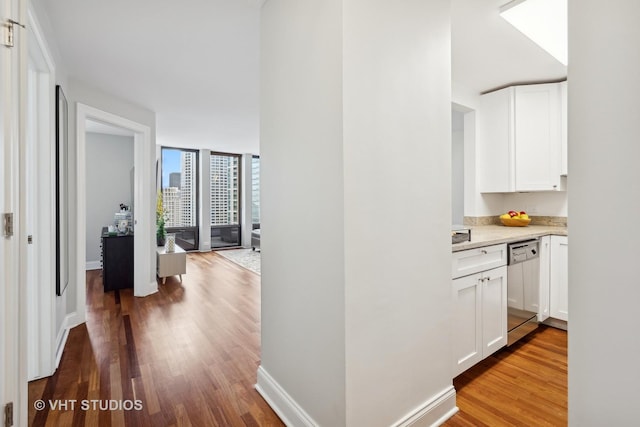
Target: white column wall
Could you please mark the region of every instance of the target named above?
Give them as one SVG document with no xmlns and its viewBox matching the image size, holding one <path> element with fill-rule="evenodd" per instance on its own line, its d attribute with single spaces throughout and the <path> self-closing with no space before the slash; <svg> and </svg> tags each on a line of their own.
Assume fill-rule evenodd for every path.
<svg viewBox="0 0 640 427">
<path fill-rule="evenodd" d="M 348 0 L 307 2 L 270 0 L 262 7 L 261 36 L 262 354 L 257 387 L 289 425 L 382 426 L 411 421 L 418 425 L 432 424 L 455 409 L 451 360 L 450 220 L 451 216 L 450 43 L 449 0 L 404 2 Z"/>
<path fill-rule="evenodd" d="M 625 220 L 640 210 L 640 199 L 636 188 L 640 178 L 640 145 L 638 141 L 640 109 L 638 98 L 640 91 L 640 27 L 637 22 L 640 15 L 640 3 L 636 0 L 619 0 L 615 4 L 593 0 L 569 0 L 569 157 L 571 176 L 569 233 L 570 237 L 569 264 L 569 426 L 631 425 L 637 423 L 637 403 L 640 399 L 640 381 L 637 303 L 640 299 L 637 267 L 640 230 Z"/>
<path fill-rule="evenodd" d="M 258 384 L 262 388 L 261 373 L 267 372 L 279 386 L 318 425 L 339 427 L 345 425 L 344 237 L 343 224 L 344 210 L 342 124 L 342 60 L 341 16 L 342 0 L 310 1 L 270 0 L 263 5 L 261 25 L 261 240 L 262 350 Z M 284 414 L 297 426 L 289 414 Z"/>
<path fill-rule="evenodd" d="M 395 2 L 391 1 L 345 0 L 343 30 L 344 161 L 345 215 L 346 369 L 347 426 L 388 426 L 400 421 L 417 410 L 425 410 L 431 399 L 451 389 L 452 379 L 451 332 L 451 245 L 450 238 L 451 202 L 451 119 L 450 0 Z"/>
<path fill-rule="evenodd" d="M 252 216 L 252 164 L 253 154 L 247 153 L 242 155 L 241 162 L 241 215 L 240 221 L 241 221 L 242 238 L 241 245 L 246 248 L 251 248 Z"/>
<path fill-rule="evenodd" d="M 210 172 L 210 150 L 202 148 L 199 152 L 199 170 L 200 178 L 199 197 L 200 201 L 199 206 L 199 250 L 202 252 L 211 251 L 211 229 L 210 225 L 211 209 Z"/>
</svg>

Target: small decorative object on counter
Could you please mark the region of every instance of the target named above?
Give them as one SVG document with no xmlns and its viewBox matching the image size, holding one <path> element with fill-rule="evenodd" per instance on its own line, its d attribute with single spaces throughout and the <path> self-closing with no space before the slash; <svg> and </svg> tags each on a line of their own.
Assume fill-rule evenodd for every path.
<svg viewBox="0 0 640 427">
<path fill-rule="evenodd" d="M 175 252 L 175 234 L 171 233 L 170 234 L 166 234 L 166 239 L 165 248 L 166 252 Z"/>
<path fill-rule="evenodd" d="M 460 243 L 462 242 L 471 241 L 471 229 L 462 225 L 452 225 L 452 232 L 451 230 L 452 238 L 452 244 Z"/>
<path fill-rule="evenodd" d="M 523 226 L 527 226 L 531 221 L 528 214 L 524 211 L 517 211 L 511 210 L 506 213 L 501 215 L 500 219 L 503 225 L 508 226 L 518 226 L 522 227 Z"/>
</svg>

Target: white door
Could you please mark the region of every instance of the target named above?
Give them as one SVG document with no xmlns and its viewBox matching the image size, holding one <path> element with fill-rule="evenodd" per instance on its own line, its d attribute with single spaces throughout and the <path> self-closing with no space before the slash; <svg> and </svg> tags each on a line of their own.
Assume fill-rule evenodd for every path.
<svg viewBox="0 0 640 427">
<path fill-rule="evenodd" d="M 453 301 L 453 319 L 452 342 L 454 359 L 453 364 L 453 375 L 456 376 L 478 362 L 482 360 L 482 319 L 481 315 L 482 307 L 482 289 L 480 285 L 480 273 L 455 279 L 452 283 Z"/>
<path fill-rule="evenodd" d="M 21 415 L 26 413 L 26 371 L 20 359 L 24 352 L 20 334 L 21 322 L 20 311 L 21 297 L 20 276 L 19 271 L 20 251 L 19 238 L 21 231 L 18 193 L 19 167 L 20 110 L 19 60 L 24 51 L 24 30 L 15 26 L 14 47 L 5 46 L 8 28 L 6 24 L 9 19 L 23 22 L 24 11 L 19 7 L 24 5 L 23 0 L 0 0 L 0 37 L 3 43 L 0 44 L 0 212 L 3 216 L 2 227 L 0 234 L 0 376 L 0 404 L 3 414 L 6 404 L 13 402 L 14 425 L 26 424 Z M 4 229 L 4 213 L 12 213 L 14 222 L 13 235 L 7 236 Z"/>
<path fill-rule="evenodd" d="M 40 36 L 41 32 L 34 21 L 30 20 L 27 25 L 28 37 L 28 57 L 26 86 L 25 137 L 23 156 L 24 169 L 21 195 L 23 199 L 21 207 L 25 236 L 32 236 L 31 243 L 27 242 L 26 257 L 22 261 L 25 266 L 25 280 L 27 307 L 27 366 L 29 380 L 51 375 L 54 371 L 55 357 L 55 319 L 54 315 L 55 261 L 55 249 L 54 180 L 50 178 L 56 174 L 53 166 L 55 135 L 53 106 L 55 85 L 52 78 L 54 71 L 53 61 Z"/>
</svg>

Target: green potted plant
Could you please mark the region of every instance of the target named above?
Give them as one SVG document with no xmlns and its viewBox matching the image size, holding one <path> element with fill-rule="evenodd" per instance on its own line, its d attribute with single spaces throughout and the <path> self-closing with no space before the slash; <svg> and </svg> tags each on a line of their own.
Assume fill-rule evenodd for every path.
<svg viewBox="0 0 640 427">
<path fill-rule="evenodd" d="M 163 198 L 162 194 L 160 190 L 158 190 L 156 212 L 156 222 L 157 230 L 156 234 L 157 242 L 157 246 L 164 246 L 165 242 L 166 234 L 165 221 L 166 223 L 166 212 L 163 207 Z"/>
</svg>

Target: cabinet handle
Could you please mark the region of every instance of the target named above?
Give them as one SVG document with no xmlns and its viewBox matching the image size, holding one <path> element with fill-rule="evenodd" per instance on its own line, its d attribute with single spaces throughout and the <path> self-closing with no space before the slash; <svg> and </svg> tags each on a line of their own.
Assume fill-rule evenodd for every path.
<svg viewBox="0 0 640 427">
<path fill-rule="evenodd" d="M 483 254 L 487 254 L 488 253 L 487 250 L 483 250 L 485 249 L 481 250 L 482 255 Z"/>
<path fill-rule="evenodd" d="M 491 279 L 489 275 L 486 279 L 488 281 L 492 280 Z"/>
</svg>

